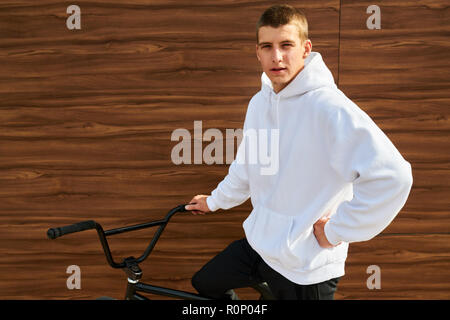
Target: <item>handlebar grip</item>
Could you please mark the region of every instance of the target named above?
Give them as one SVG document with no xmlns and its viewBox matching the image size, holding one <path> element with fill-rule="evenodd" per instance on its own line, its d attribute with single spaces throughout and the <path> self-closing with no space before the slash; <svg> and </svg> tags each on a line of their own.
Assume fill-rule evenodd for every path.
<svg viewBox="0 0 450 320">
<path fill-rule="evenodd" d="M 52 228 L 48 229 L 47 234 L 48 238 L 53 239 L 55 239 L 64 235 L 68 234 L 82 231 L 96 228 L 96 222 L 92 220 L 89 220 L 85 221 L 66 226 L 56 228 Z"/>
</svg>

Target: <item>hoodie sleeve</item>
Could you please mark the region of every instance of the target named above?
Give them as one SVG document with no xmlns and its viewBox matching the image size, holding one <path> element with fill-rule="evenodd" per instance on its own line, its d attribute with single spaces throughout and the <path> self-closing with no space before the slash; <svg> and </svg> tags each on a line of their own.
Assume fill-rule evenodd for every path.
<svg viewBox="0 0 450 320">
<path fill-rule="evenodd" d="M 329 155 L 332 168 L 346 181 L 353 184 L 353 199 L 340 204 L 336 212 L 325 225 L 325 235 L 331 244 L 335 245 L 342 241 L 349 243 L 368 240 L 374 237 L 387 227 L 405 204 L 412 186 L 412 174 L 410 164 L 406 161 L 388 138 L 366 113 L 351 102 L 344 107 L 339 106 L 333 111 L 328 120 L 328 130 L 327 134 Z"/>
<path fill-rule="evenodd" d="M 247 200 L 250 196 L 250 194 L 247 169 L 245 164 L 237 160 L 242 158 L 245 149 L 245 144 L 241 142 L 239 146 L 235 160 L 231 164 L 227 175 L 212 192 L 210 196 L 206 199 L 208 207 L 211 211 L 215 211 L 219 209 L 228 209 L 241 204 Z"/>
</svg>

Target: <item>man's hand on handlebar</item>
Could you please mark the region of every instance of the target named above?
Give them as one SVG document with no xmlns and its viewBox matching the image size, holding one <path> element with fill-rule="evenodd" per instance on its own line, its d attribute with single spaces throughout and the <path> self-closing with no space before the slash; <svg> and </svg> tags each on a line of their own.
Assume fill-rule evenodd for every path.
<svg viewBox="0 0 450 320">
<path fill-rule="evenodd" d="M 196 195 L 189 203 L 189 204 L 185 206 L 185 209 L 192 212 L 195 215 L 199 214 L 203 215 L 207 212 L 211 212 L 207 204 L 206 200 L 208 196 L 209 195 Z"/>
</svg>

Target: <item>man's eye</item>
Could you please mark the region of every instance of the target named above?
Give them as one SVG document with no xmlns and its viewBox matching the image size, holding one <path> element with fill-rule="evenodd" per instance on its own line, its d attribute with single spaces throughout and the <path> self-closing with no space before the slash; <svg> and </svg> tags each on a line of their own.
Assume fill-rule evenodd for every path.
<svg viewBox="0 0 450 320">
<path fill-rule="evenodd" d="M 262 46 L 263 50 L 265 48 L 270 48 L 270 45 L 266 45 Z"/>
<path fill-rule="evenodd" d="M 283 48 L 284 47 L 292 46 L 292 44 L 283 44 Z"/>
</svg>

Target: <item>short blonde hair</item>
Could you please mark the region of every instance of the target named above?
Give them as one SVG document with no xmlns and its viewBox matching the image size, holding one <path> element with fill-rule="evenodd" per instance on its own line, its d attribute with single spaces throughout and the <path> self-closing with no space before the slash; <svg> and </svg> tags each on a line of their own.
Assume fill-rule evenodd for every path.
<svg viewBox="0 0 450 320">
<path fill-rule="evenodd" d="M 257 44 L 259 41 L 259 29 L 264 26 L 270 26 L 276 28 L 283 25 L 292 24 L 296 25 L 299 31 L 299 36 L 302 43 L 308 39 L 308 24 L 307 19 L 305 15 L 302 11 L 291 6 L 286 4 L 280 5 L 274 5 L 269 8 L 262 14 L 257 23 L 256 30 L 256 36 Z"/>
</svg>

